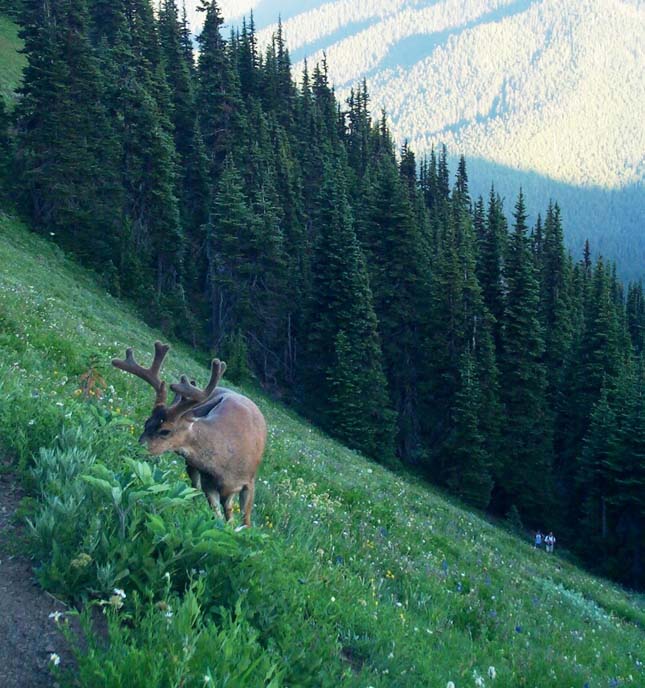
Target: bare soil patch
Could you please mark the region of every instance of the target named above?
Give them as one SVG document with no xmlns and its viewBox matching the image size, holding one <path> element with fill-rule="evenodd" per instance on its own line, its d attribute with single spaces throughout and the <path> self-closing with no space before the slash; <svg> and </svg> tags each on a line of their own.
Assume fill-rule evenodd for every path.
<svg viewBox="0 0 645 688">
<path fill-rule="evenodd" d="M 61 657 L 61 667 L 70 666 L 72 661 L 64 638 L 49 615 L 56 611 L 66 611 L 65 606 L 40 588 L 33 573 L 33 562 L 19 552 L 17 545 L 23 537 L 24 528 L 16 522 L 15 516 L 18 505 L 24 494 L 12 472 L 6 472 L 8 467 L 5 463 L 0 463 L 3 469 L 0 473 L 0 687 L 5 688 L 55 688 L 56 682 L 49 669 L 50 657 L 54 653 Z"/>
</svg>

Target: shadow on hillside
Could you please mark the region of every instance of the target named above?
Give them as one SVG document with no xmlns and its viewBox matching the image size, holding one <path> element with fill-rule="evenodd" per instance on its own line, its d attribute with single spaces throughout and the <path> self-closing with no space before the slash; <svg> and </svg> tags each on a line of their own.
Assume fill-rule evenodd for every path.
<svg viewBox="0 0 645 688">
<path fill-rule="evenodd" d="M 496 190 L 505 200 L 506 215 L 510 218 L 520 187 L 525 194 L 530 222 L 534 222 L 539 211 L 543 215 L 551 198 L 561 206 L 566 244 L 576 258 L 581 255 L 585 239 L 589 239 L 593 256 L 601 255 L 616 261 L 619 274 L 625 280 L 636 280 L 645 278 L 645 183 L 634 184 L 622 189 L 604 189 L 600 187 L 583 187 L 564 183 L 534 172 L 515 169 L 478 158 L 467 158 L 467 164 L 471 195 L 474 199 L 481 194 L 487 200 L 492 181 Z M 457 156 L 450 156 L 451 170 L 456 170 Z"/>
</svg>

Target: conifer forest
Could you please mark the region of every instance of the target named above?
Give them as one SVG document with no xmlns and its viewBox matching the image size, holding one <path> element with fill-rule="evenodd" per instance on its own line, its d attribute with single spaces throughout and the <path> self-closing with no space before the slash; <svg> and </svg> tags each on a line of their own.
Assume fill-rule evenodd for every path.
<svg viewBox="0 0 645 688">
<path fill-rule="evenodd" d="M 294 74 L 281 26 L 266 50 L 259 47 L 252 17 L 228 35 L 216 0 L 202 0 L 203 28 L 195 43 L 183 9 L 176 0 L 162 0 L 158 9 L 148 0 L 23 0 L 18 16 L 27 64 L 15 111 L 9 114 L 0 102 L 0 148 L 12 199 L 35 228 L 93 270 L 110 293 L 131 300 L 150 323 L 197 348 L 225 358 L 232 381 L 255 381 L 346 444 L 393 469 L 413 470 L 473 507 L 532 529 L 549 525 L 591 569 L 636 588 L 645 588 L 645 302 L 642 283 L 621 284 L 617 267 L 585 244 L 580 261 L 564 249 L 567 209 L 547 197 L 542 208 L 527 208 L 520 188 L 515 198 L 501 198 L 492 179 L 488 197 L 471 197 L 466 159 L 451 171 L 443 146 L 420 160 L 406 143 L 393 141 L 386 113 L 372 111 L 367 82 L 358 83 L 345 103 L 336 97 L 325 60 Z"/>
</svg>

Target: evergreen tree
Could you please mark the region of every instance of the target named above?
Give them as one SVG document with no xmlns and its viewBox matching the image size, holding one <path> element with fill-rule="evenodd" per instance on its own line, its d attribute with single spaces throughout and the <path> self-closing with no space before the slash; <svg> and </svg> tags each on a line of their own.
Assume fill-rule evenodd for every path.
<svg viewBox="0 0 645 688">
<path fill-rule="evenodd" d="M 22 97 L 18 111 L 18 160 L 23 200 L 38 227 L 53 233 L 62 244 L 106 272 L 116 251 L 120 218 L 113 211 L 120 206 L 120 190 L 117 178 L 117 152 L 104 105 L 99 67 L 88 38 L 89 22 L 85 0 L 62 0 L 52 7 L 36 0 L 28 0 L 24 5 L 21 35 L 24 41 L 28 62 L 21 91 Z"/>
<path fill-rule="evenodd" d="M 549 204 L 539 254 L 539 265 L 541 281 L 541 312 L 545 338 L 545 348 L 544 361 L 546 369 L 551 406 L 555 407 L 561 390 L 564 365 L 572 343 L 572 325 L 570 315 L 569 283 L 570 279 L 564 246 L 563 234 L 558 204 Z"/>
<path fill-rule="evenodd" d="M 445 481 L 449 488 L 466 502 L 480 508 L 486 508 L 490 500 L 493 482 L 489 470 L 489 458 L 485 448 L 485 439 L 480 430 L 479 415 L 481 404 L 479 385 L 476 372 L 476 362 L 471 353 L 467 351 L 462 355 L 460 366 L 460 384 L 456 395 L 453 416 L 453 428 L 443 450 L 444 458 Z"/>
<path fill-rule="evenodd" d="M 210 166 L 211 181 L 215 181 L 227 154 L 235 148 L 240 148 L 245 138 L 246 128 L 244 105 L 241 96 L 238 73 L 231 61 L 227 45 L 221 34 L 223 20 L 216 0 L 202 0 L 199 10 L 205 13 L 203 28 L 197 39 L 199 47 L 197 102 L 201 131 Z"/>
<path fill-rule="evenodd" d="M 583 327 L 573 345 L 567 368 L 564 389 L 557 425 L 560 429 L 557 442 L 563 474 L 570 475 L 575 469 L 576 458 L 580 453 L 583 439 L 587 431 L 592 410 L 599 397 L 603 385 L 611 386 L 616 383 L 624 360 L 624 354 L 621 350 L 621 339 L 616 310 L 611 291 L 611 282 L 603 260 L 599 257 L 588 287 L 583 287 L 588 292 L 585 298 Z"/>
<path fill-rule="evenodd" d="M 182 11 L 180 31 L 180 42 L 185 62 L 188 66 L 192 77 L 194 77 L 195 65 L 193 39 L 187 15 L 185 0 L 182 0 Z"/>
<path fill-rule="evenodd" d="M 208 222 L 205 228 L 208 265 L 209 300 L 211 311 L 210 345 L 212 349 L 218 350 L 227 336 L 239 330 L 245 337 L 252 326 L 253 306 L 251 287 L 256 276 L 254 260 L 260 247 L 257 218 L 253 214 L 243 190 L 242 179 L 230 155 L 226 160 L 220 179 L 214 192 Z"/>
<path fill-rule="evenodd" d="M 503 211 L 502 201 L 492 186 L 489 197 L 487 217 L 484 225 L 479 221 L 479 246 L 477 268 L 477 276 L 481 287 L 484 304 L 493 318 L 493 334 L 496 350 L 500 353 L 502 344 L 502 329 L 504 317 L 504 302 L 502 278 L 507 237 L 507 226 Z"/>
<path fill-rule="evenodd" d="M 608 477 L 608 469 L 609 461 L 615 450 L 617 427 L 615 414 L 609 402 L 609 390 L 605 385 L 591 415 L 589 429 L 584 441 L 576 478 L 581 513 L 580 526 L 586 536 L 579 541 L 580 550 L 588 556 L 597 556 L 599 552 L 607 552 L 608 538 L 608 499 L 611 495 Z"/>
<path fill-rule="evenodd" d="M 627 297 L 626 308 L 627 323 L 632 345 L 637 353 L 643 353 L 645 350 L 645 300 L 642 282 L 638 282 L 629 285 Z"/>
<path fill-rule="evenodd" d="M 351 214 L 344 187 L 344 174 L 339 165 L 327 168 L 320 198 L 319 237 L 313 259 L 313 283 L 309 312 L 305 378 L 306 404 L 313 414 L 324 427 L 347 443 L 387 463 L 393 460 L 394 415 L 390 409 L 386 379 L 384 374 L 376 321 L 364 258 L 353 230 Z"/>
<path fill-rule="evenodd" d="M 524 517 L 536 524 L 547 506 L 553 503 L 551 467 L 551 434 L 546 402 L 546 377 L 542 359 L 544 346 L 538 314 L 539 294 L 534 265 L 528 242 L 525 205 L 521 191 L 515 207 L 513 233 L 509 243 L 505 272 L 507 292 L 502 335 L 501 372 L 504 382 L 502 390 L 505 413 L 504 449 L 506 465 L 504 489 L 509 496 L 509 504 L 515 503 Z"/>
<path fill-rule="evenodd" d="M 614 450 L 606 460 L 605 465 L 612 491 L 609 501 L 614 512 L 614 527 L 615 569 L 610 572 L 637 589 L 645 585 L 645 562 L 643 558 L 645 543 L 645 368 L 642 359 L 638 365 L 626 369 L 621 381 L 621 401 L 619 405 L 618 430 Z"/>
<path fill-rule="evenodd" d="M 0 183 L 3 187 L 8 174 L 11 155 L 11 149 L 9 133 L 9 123 L 10 119 L 3 99 L 0 95 Z"/>
<path fill-rule="evenodd" d="M 423 450 L 420 431 L 419 396 L 420 367 L 423 363 L 421 349 L 425 332 L 424 315 L 427 311 L 429 298 L 428 282 L 429 262 L 409 198 L 402 183 L 389 141 L 389 132 L 381 128 L 385 141 L 380 141 L 384 151 L 377 162 L 369 195 L 362 200 L 364 207 L 359 224 L 359 237 L 367 255 L 370 279 L 383 347 L 385 367 L 395 409 L 399 418 L 398 450 L 401 456 L 412 462 L 422 460 Z"/>
</svg>

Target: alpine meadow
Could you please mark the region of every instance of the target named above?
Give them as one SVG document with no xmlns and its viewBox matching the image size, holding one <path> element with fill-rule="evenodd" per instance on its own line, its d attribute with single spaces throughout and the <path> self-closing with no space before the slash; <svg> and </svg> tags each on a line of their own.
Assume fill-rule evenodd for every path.
<svg viewBox="0 0 645 688">
<path fill-rule="evenodd" d="M 338 96 L 327 57 L 294 68 L 281 21 L 269 41 L 259 38 L 252 13 L 228 30 L 217 0 L 201 0 L 197 26 L 177 0 L 0 0 L 0 509 L 11 520 L 0 535 L 0 638 L 0 685 L 99 688 L 303 687 L 598 688 L 645 685 L 645 301 L 642 282 L 621 282 L 622 269 L 586 241 L 575 258 L 565 247 L 567 208 L 547 197 L 531 208 L 521 188 L 509 202 L 490 179 L 471 181 L 468 160 L 441 144 L 420 156 L 393 134 L 387 112 L 375 112 L 365 78 Z M 27 597 L 20 618 L 9 616 L 13 560 L 27 562 L 52 609 L 49 618 L 32 615 L 30 637 L 20 624 L 31 614 Z M 557 533 L 555 553 L 532 545 L 538 530 Z M 42 656 L 33 667 L 19 656 L 31 637 Z M 484 197 L 470 192 L 486 183 Z"/>
</svg>

